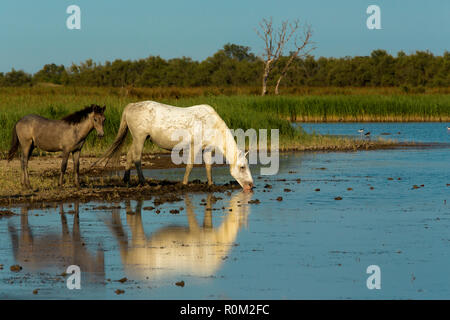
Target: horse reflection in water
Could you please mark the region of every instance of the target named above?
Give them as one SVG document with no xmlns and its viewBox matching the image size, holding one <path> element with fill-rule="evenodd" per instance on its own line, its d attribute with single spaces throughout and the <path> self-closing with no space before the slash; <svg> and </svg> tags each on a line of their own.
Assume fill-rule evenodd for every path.
<svg viewBox="0 0 450 320">
<path fill-rule="evenodd" d="M 121 257 L 126 275 L 137 280 L 162 278 L 180 275 L 207 276 L 213 275 L 219 268 L 232 248 L 237 236 L 240 227 L 246 224 L 249 209 L 248 202 L 252 194 L 241 192 L 231 198 L 222 223 L 217 227 L 213 227 L 212 218 L 212 196 L 208 195 L 205 208 L 203 226 L 199 225 L 194 212 L 194 208 L 188 196 L 184 196 L 188 221 L 188 227 L 182 226 L 169 226 L 161 228 L 148 237 L 145 235 L 141 215 L 142 202 L 138 202 L 135 212 L 132 213 L 128 202 L 127 209 L 127 223 L 131 232 L 130 241 L 121 223 L 119 212 L 117 208 L 113 213 L 111 221 L 107 223 L 119 243 Z"/>
<path fill-rule="evenodd" d="M 79 205 L 77 201 L 74 204 L 74 217 L 72 231 L 71 235 L 64 210 L 63 204 L 60 204 L 60 213 L 62 230 L 61 234 L 53 233 L 49 233 L 37 236 L 33 236 L 32 229 L 28 222 L 28 208 L 22 206 L 20 219 L 21 221 L 20 236 L 13 224 L 9 224 L 9 232 L 12 240 L 13 252 L 15 260 L 28 271 L 48 271 L 56 269 L 57 272 L 65 272 L 68 266 L 72 265 L 76 265 L 80 267 L 82 276 L 82 283 L 97 282 L 104 281 L 105 274 L 104 267 L 104 254 L 102 250 L 98 250 L 96 255 L 91 254 L 86 247 L 80 232 L 79 217 Z"/>
</svg>

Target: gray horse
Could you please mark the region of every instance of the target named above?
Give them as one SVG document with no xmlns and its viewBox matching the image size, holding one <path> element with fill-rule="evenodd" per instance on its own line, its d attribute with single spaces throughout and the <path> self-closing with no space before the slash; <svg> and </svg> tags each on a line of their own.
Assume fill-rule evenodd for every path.
<svg viewBox="0 0 450 320">
<path fill-rule="evenodd" d="M 104 133 L 103 126 L 105 119 L 104 113 L 106 106 L 91 105 L 81 110 L 67 116 L 60 120 L 55 120 L 47 119 L 38 115 L 31 114 L 20 119 L 15 125 L 13 129 L 11 147 L 7 159 L 11 162 L 20 145 L 22 152 L 21 162 L 22 174 L 22 183 L 26 188 L 31 188 L 28 173 L 28 160 L 30 159 L 33 149 L 37 147 L 44 151 L 53 152 L 62 151 L 62 158 L 61 171 L 59 181 L 59 186 L 63 185 L 63 179 L 67 166 L 68 157 L 72 152 L 74 165 L 74 180 L 75 186 L 79 188 L 79 166 L 80 152 L 89 133 L 95 128 L 99 137 L 103 137 Z"/>
</svg>

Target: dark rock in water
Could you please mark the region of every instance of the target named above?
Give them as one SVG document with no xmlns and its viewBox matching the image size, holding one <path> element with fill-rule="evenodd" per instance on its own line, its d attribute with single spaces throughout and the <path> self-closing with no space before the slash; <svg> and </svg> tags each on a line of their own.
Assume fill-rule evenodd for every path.
<svg viewBox="0 0 450 320">
<path fill-rule="evenodd" d="M 121 206 L 111 206 L 101 205 L 99 206 L 93 207 L 93 210 L 106 210 L 121 209 Z"/>
<path fill-rule="evenodd" d="M 179 214 L 180 211 L 176 209 L 173 209 L 169 211 L 171 212 L 169 213 L 174 214 Z"/>
<path fill-rule="evenodd" d="M 10 268 L 11 271 L 14 272 L 18 272 L 22 270 L 22 266 L 18 265 L 12 265 Z"/>
<path fill-rule="evenodd" d="M 221 197 L 217 197 L 213 195 L 212 197 L 211 195 L 211 202 L 214 203 L 218 201 L 219 200 L 223 200 L 223 198 Z"/>
<path fill-rule="evenodd" d="M 16 215 L 14 212 L 7 210 L 0 210 L 0 218 L 6 217 L 10 217 Z"/>
<path fill-rule="evenodd" d="M 317 188 L 313 191 L 319 192 L 320 190 L 320 188 Z"/>
<path fill-rule="evenodd" d="M 167 202 L 169 203 L 172 202 L 176 202 L 184 200 L 174 194 L 170 193 L 168 194 L 159 196 L 159 197 L 154 200 L 154 204 L 157 206 Z"/>
<path fill-rule="evenodd" d="M 121 289 L 117 289 L 116 291 L 115 289 L 115 293 L 118 295 L 126 293 L 125 292 L 125 291 Z"/>
<path fill-rule="evenodd" d="M 268 184 L 267 184 L 263 187 L 267 189 L 272 189 L 272 185 Z"/>
<path fill-rule="evenodd" d="M 339 196 L 334 198 L 336 200 L 342 200 L 343 198 Z"/>
<path fill-rule="evenodd" d="M 292 190 L 288 188 L 286 188 L 285 187 L 284 192 L 291 192 Z"/>
<path fill-rule="evenodd" d="M 283 197 L 279 196 L 279 198 L 278 196 L 276 200 L 279 201 L 283 201 Z"/>
<path fill-rule="evenodd" d="M 154 210 L 156 208 L 152 206 L 147 206 L 149 207 L 144 207 L 143 210 L 150 211 Z"/>
<path fill-rule="evenodd" d="M 176 282 L 175 285 L 180 287 L 184 287 L 185 286 L 185 282 L 183 281 L 178 281 L 180 282 Z"/>
<path fill-rule="evenodd" d="M 258 199 L 254 199 L 256 200 L 249 200 L 248 203 L 251 204 L 260 204 L 260 200 Z"/>
</svg>

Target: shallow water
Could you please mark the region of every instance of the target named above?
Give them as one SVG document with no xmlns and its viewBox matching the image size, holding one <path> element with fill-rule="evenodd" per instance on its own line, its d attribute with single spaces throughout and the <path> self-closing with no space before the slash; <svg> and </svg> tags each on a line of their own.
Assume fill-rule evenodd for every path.
<svg viewBox="0 0 450 320">
<path fill-rule="evenodd" d="M 46 298 L 211 299 L 246 299 L 374 299 L 378 298 L 413 299 L 450 299 L 450 211 L 449 207 L 450 181 L 449 167 L 450 148 L 408 149 L 349 152 L 284 154 L 280 156 L 280 173 L 276 176 L 260 177 L 258 167 L 251 168 L 257 187 L 252 195 L 239 192 L 214 194 L 217 198 L 202 194 L 183 195 L 181 201 L 159 205 L 159 214 L 147 207 L 154 206 L 153 199 L 105 205 L 121 207 L 97 210 L 101 203 L 66 204 L 43 210 L 20 208 L 11 209 L 21 215 L 0 219 L 0 288 L 0 298 Z M 69 290 L 61 273 L 71 264 L 80 265 L 82 273 L 81 290 Z M 378 265 L 381 270 L 381 290 L 369 290 L 366 285 L 368 265 Z M 146 170 L 147 177 L 182 179 L 183 169 Z M 212 169 L 216 183 L 228 182 L 231 178 L 226 167 Z M 204 168 L 194 168 L 191 178 L 205 179 Z M 429 142 L 444 142 L 424 134 L 418 140 Z M 383 131 L 397 131 L 397 124 L 383 124 Z M 439 130 L 427 122 L 419 132 Z M 18 273 L 10 271 L 10 265 L 19 264 L 24 268 Z M 403 124 L 402 132 L 409 132 L 416 124 Z M 77 227 L 75 211 L 79 212 L 79 232 Z M 259 204 L 247 204 L 248 200 L 260 200 Z M 115 293 L 116 289 L 126 290 L 121 296 Z M 174 284 L 184 280 L 184 288 Z M 116 281 L 124 277 L 129 279 L 123 283 Z M 181 210 L 180 213 L 171 214 L 169 210 Z M 267 184 L 273 188 L 263 188 Z"/>
<path fill-rule="evenodd" d="M 300 126 L 307 132 L 310 133 L 314 132 L 322 134 L 328 134 L 361 137 L 361 135 L 358 130 L 363 129 L 365 133 L 370 132 L 370 138 L 375 139 L 379 137 L 386 139 L 396 140 L 401 142 L 410 141 L 426 143 L 450 143 L 450 130 L 446 130 L 450 123 L 441 123 L 433 122 L 412 122 L 408 123 L 295 123 Z M 363 133 L 362 138 L 367 138 Z"/>
</svg>

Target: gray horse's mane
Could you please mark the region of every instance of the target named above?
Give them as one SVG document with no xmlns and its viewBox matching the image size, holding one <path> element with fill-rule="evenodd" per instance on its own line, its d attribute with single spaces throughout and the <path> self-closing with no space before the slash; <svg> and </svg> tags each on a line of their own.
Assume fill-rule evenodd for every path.
<svg viewBox="0 0 450 320">
<path fill-rule="evenodd" d="M 99 114 L 103 114 L 104 110 L 103 108 L 97 105 L 93 104 L 90 106 L 88 106 L 83 109 L 66 116 L 66 117 L 62 118 L 62 120 L 68 123 L 74 124 L 75 123 L 79 123 L 85 119 L 89 114 L 93 112 Z"/>
</svg>

